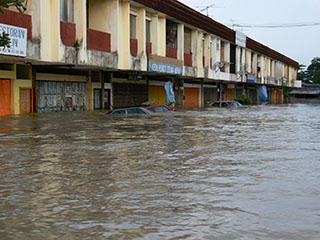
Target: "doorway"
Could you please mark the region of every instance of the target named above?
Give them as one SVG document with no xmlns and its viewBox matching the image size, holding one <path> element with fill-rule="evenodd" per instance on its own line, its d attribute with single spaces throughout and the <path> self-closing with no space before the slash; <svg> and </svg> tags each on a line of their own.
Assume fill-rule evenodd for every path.
<svg viewBox="0 0 320 240">
<path fill-rule="evenodd" d="M 33 89 L 31 88 L 20 88 L 20 114 L 24 114 L 33 112 Z"/>
</svg>

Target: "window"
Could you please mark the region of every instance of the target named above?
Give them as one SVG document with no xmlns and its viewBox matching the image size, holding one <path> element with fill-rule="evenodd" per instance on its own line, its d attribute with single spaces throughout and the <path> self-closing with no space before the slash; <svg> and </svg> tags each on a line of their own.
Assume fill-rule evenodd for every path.
<svg viewBox="0 0 320 240">
<path fill-rule="evenodd" d="M 114 115 L 118 115 L 127 113 L 125 111 L 125 110 L 118 110 L 111 113 Z"/>
<path fill-rule="evenodd" d="M 136 16 L 132 14 L 130 14 L 130 38 L 132 39 L 136 39 Z"/>
<path fill-rule="evenodd" d="M 151 41 L 151 21 L 147 20 L 146 21 L 146 42 L 150 43 Z"/>
<path fill-rule="evenodd" d="M 177 51 L 177 24 L 169 20 L 166 20 L 166 46 L 170 48 L 176 49 Z"/>
<path fill-rule="evenodd" d="M 192 33 L 191 29 L 185 28 L 184 31 L 184 53 L 191 54 L 191 45 Z"/>
<path fill-rule="evenodd" d="M 60 0 L 60 20 L 64 22 L 68 22 L 72 23 L 74 20 L 74 0 Z"/>
<path fill-rule="evenodd" d="M 230 63 L 231 61 L 230 68 L 230 73 L 236 73 L 236 49 L 235 45 L 231 44 L 230 45 Z"/>
<path fill-rule="evenodd" d="M 147 114 L 139 108 L 130 108 L 132 109 L 128 109 L 127 112 L 129 114 Z"/>
</svg>

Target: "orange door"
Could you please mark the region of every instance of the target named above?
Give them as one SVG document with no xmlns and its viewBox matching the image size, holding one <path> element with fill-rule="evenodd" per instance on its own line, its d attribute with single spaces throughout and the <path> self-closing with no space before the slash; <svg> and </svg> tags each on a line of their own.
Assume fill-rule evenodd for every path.
<svg viewBox="0 0 320 240">
<path fill-rule="evenodd" d="M 10 80 L 0 80 L 0 116 L 3 116 L 8 115 L 11 113 L 10 108 Z"/>
<path fill-rule="evenodd" d="M 276 103 L 281 104 L 282 104 L 282 91 L 278 91 L 278 102 Z"/>
<path fill-rule="evenodd" d="M 20 114 L 23 114 L 33 112 L 33 98 L 32 89 L 20 89 Z"/>
<path fill-rule="evenodd" d="M 199 89 L 197 88 L 184 88 L 184 106 L 187 107 L 199 107 Z"/>
</svg>

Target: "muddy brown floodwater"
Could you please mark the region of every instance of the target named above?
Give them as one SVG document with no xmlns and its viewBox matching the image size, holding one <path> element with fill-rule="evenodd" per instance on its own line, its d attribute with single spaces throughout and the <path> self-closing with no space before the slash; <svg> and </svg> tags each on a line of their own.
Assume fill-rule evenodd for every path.
<svg viewBox="0 0 320 240">
<path fill-rule="evenodd" d="M 251 239 L 320 239 L 320 105 L 285 105 L 281 106 L 246 107 L 235 109 L 208 109 L 174 114 L 145 117 L 113 117 L 101 112 L 49 113 L 4 117 L 0 118 L 0 239 L 30 239 L 34 240 L 53 239 Z"/>
</svg>

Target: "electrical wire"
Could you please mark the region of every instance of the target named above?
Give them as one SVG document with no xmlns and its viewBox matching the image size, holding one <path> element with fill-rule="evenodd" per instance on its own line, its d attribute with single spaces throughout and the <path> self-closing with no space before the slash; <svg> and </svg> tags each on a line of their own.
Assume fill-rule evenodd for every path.
<svg viewBox="0 0 320 240">
<path fill-rule="evenodd" d="M 303 27 L 320 26 L 320 22 L 311 22 L 307 23 L 297 23 L 279 24 L 238 24 L 232 23 L 234 24 L 228 24 L 228 26 L 234 27 L 251 28 L 290 28 Z"/>
</svg>

